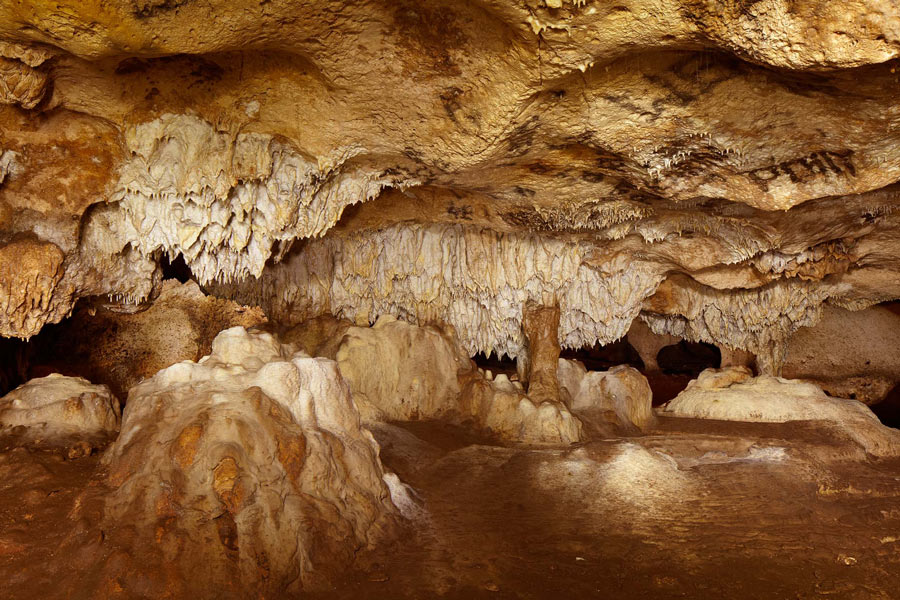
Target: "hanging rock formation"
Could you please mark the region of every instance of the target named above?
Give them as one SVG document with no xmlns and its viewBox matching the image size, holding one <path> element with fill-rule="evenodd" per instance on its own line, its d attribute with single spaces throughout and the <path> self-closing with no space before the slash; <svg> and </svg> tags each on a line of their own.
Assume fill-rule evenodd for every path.
<svg viewBox="0 0 900 600">
<path fill-rule="evenodd" d="M 182 257 L 199 283 L 219 294 L 262 306 L 272 318 L 293 324 L 327 313 L 362 323 L 386 313 L 419 324 L 453 324 L 466 351 L 523 354 L 522 312 L 527 303 L 559 303 L 559 344 L 574 348 L 619 340 L 639 317 L 655 332 L 751 353 L 764 373 L 779 373 L 792 332 L 817 323 L 825 303 L 853 310 L 900 297 L 896 263 L 900 145 L 897 106 L 898 12 L 892 2 L 788 5 L 778 0 L 718 5 L 687 0 L 602 6 L 587 2 L 479 2 L 460 5 L 309 3 L 88 2 L 56 6 L 10 4 L 0 14 L 0 335 L 28 337 L 69 314 L 78 298 L 106 296 L 126 308 L 153 300 L 160 290 L 160 259 Z M 7 267 L 12 256 L 25 257 L 22 270 Z"/>
</svg>

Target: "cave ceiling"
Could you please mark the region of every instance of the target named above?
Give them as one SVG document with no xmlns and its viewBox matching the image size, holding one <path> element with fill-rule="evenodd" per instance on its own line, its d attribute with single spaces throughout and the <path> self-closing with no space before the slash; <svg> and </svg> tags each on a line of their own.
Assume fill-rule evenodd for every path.
<svg viewBox="0 0 900 600">
<path fill-rule="evenodd" d="M 791 332 L 817 321 L 826 302 L 853 310 L 900 297 L 900 102 L 900 7 L 891 0 L 828 2 L 824 0 L 640 0 L 613 2 L 550 0 L 439 2 L 296 2 L 284 0 L 44 0 L 0 4 L 0 335 L 25 338 L 66 317 L 81 298 L 133 311 L 159 294 L 163 260 L 181 257 L 209 293 L 256 304 L 286 324 L 328 312 L 365 323 L 387 313 L 415 322 L 452 324 L 468 351 L 522 352 L 522 307 L 529 301 L 560 306 L 559 340 L 570 348 L 614 341 L 640 316 L 654 331 L 755 352 L 763 370 L 777 372 Z"/>
</svg>

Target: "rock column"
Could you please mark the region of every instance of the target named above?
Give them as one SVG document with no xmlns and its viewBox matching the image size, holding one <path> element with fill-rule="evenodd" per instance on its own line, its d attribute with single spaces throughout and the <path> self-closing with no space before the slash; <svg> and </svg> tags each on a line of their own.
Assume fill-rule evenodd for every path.
<svg viewBox="0 0 900 600">
<path fill-rule="evenodd" d="M 519 370 L 520 376 L 525 375 L 528 383 L 528 396 L 536 403 L 547 401 L 559 402 L 560 398 L 557 372 L 560 349 L 558 334 L 560 318 L 560 310 L 558 306 L 544 306 L 528 301 L 523 310 L 523 329 L 527 344 L 527 359 Z"/>
</svg>

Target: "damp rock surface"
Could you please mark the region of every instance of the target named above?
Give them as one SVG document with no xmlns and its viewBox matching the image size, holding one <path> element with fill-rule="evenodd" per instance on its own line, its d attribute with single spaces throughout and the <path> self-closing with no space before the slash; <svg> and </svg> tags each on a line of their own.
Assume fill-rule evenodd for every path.
<svg viewBox="0 0 900 600">
<path fill-rule="evenodd" d="M 896 456 L 900 449 L 900 432 L 883 425 L 867 406 L 856 400 L 829 397 L 817 386 L 810 383 L 767 376 L 752 377 L 745 368 L 733 367 L 725 369 L 705 371 L 675 398 L 663 407 L 662 413 L 673 416 L 751 422 L 779 422 L 820 420 L 829 422 L 874 456 Z"/>
<path fill-rule="evenodd" d="M 53 374 L 33 379 L 0 398 L 0 435 L 14 434 L 38 445 L 49 445 L 71 443 L 89 444 L 108 439 L 119 430 L 121 415 L 120 402 L 105 385 L 95 385 L 82 378 Z"/>
<path fill-rule="evenodd" d="M 373 437 L 360 426 L 359 416 L 334 361 L 297 354 L 269 334 L 251 333 L 240 327 L 222 331 L 213 342 L 212 354 L 197 362 L 184 361 L 163 370 L 130 391 L 120 436 L 103 457 L 111 490 L 103 508 L 104 526 L 119 531 L 117 542 L 129 549 L 126 557 L 106 562 L 108 576 L 121 583 L 127 595 L 147 594 L 135 582 L 149 578 L 151 595 L 210 597 L 247 597 L 255 588 L 263 593 L 296 592 L 325 585 L 341 576 L 337 566 L 350 561 L 354 554 L 388 538 L 400 520 Z"/>
</svg>

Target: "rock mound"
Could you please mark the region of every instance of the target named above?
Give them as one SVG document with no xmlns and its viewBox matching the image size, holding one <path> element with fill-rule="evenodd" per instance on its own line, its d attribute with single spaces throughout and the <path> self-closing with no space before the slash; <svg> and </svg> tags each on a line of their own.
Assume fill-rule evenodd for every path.
<svg viewBox="0 0 900 600">
<path fill-rule="evenodd" d="M 196 362 L 184 362 L 168 367 L 130 391 L 120 436 L 104 458 L 114 490 L 104 507 L 108 530 L 119 532 L 118 544 L 141 548 L 149 562 L 113 569 L 128 593 L 138 593 L 138 586 L 151 586 L 151 596 L 214 597 L 292 592 L 318 587 L 335 577 L 335 565 L 351 566 L 355 552 L 372 547 L 397 525 L 399 513 L 390 496 L 399 483 L 385 473 L 379 458 L 379 448 L 369 432 L 361 427 L 359 415 L 333 360 L 309 357 L 279 343 L 273 336 L 236 327 L 219 333 L 212 345 L 212 354 Z M 123 577 L 122 572 L 141 575 L 133 578 Z"/>
</svg>

